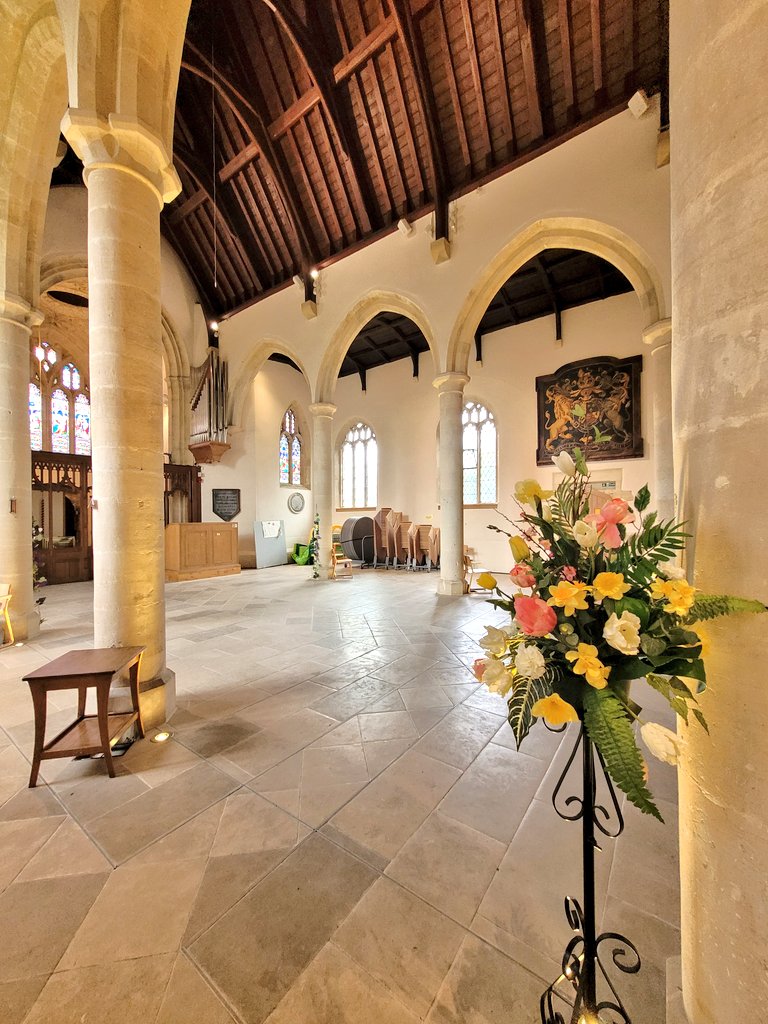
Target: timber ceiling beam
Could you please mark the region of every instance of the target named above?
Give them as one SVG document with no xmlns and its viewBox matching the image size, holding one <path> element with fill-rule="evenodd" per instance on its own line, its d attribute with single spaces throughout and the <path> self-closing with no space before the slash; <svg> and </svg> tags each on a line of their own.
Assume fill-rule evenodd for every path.
<svg viewBox="0 0 768 1024">
<path fill-rule="evenodd" d="M 260 159 L 265 171 L 272 181 L 293 231 L 299 250 L 299 263 L 305 281 L 316 262 L 315 249 L 310 230 L 296 199 L 290 172 L 282 155 L 273 142 L 258 111 L 225 79 L 215 70 L 205 56 L 191 43 L 187 42 L 182 68 L 210 83 L 230 107 L 259 151 Z"/>
<path fill-rule="evenodd" d="M 548 273 L 540 257 L 536 257 L 532 262 L 544 291 L 552 304 L 556 328 L 556 341 L 562 341 L 562 314 L 559 299 Z"/>
<path fill-rule="evenodd" d="M 568 125 L 574 124 L 578 118 L 578 108 L 576 96 L 576 84 L 573 53 L 573 45 L 571 27 L 571 0 L 558 0 L 558 21 L 566 107 L 566 120 Z M 628 6 L 632 6 L 634 0 L 630 0 Z"/>
<path fill-rule="evenodd" d="M 431 87 L 427 62 L 414 20 L 407 0 L 389 0 L 391 15 L 395 20 L 406 56 L 406 62 L 416 87 L 416 99 L 420 115 L 427 132 L 429 161 L 434 190 L 435 214 L 435 240 L 444 239 L 448 240 L 449 232 L 448 204 L 449 180 L 446 156 L 442 145 L 437 108 Z"/>
<path fill-rule="evenodd" d="M 521 49 L 524 78 L 528 103 L 528 112 L 532 141 L 540 139 L 544 135 L 541 92 L 535 54 L 532 27 L 531 0 L 514 0 L 516 12 L 519 38 Z"/>
<path fill-rule="evenodd" d="M 309 30 L 297 16 L 285 0 L 263 0 L 290 39 L 315 84 L 315 88 L 343 151 L 355 196 L 366 221 L 364 231 L 369 231 L 376 220 L 375 208 L 365 175 L 362 155 L 350 110 L 344 108 L 337 95 L 335 69 L 330 66 L 321 49 L 317 47 Z M 271 136 L 276 121 L 269 127 Z M 308 110 L 299 116 L 304 117 Z M 301 104 L 301 96 L 297 103 Z M 371 53 L 365 59 L 370 59 Z"/>
</svg>

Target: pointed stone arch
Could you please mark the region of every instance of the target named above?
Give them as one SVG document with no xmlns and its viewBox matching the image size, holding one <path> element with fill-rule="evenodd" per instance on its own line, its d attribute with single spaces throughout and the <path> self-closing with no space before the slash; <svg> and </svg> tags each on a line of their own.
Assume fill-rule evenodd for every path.
<svg viewBox="0 0 768 1024">
<path fill-rule="evenodd" d="M 264 338 L 254 348 L 239 371 L 230 389 L 230 409 L 229 422 L 232 427 L 243 427 L 243 422 L 246 402 L 252 381 L 261 370 L 271 355 L 276 354 L 283 354 L 292 360 L 300 370 L 311 390 L 311 383 L 302 361 L 290 347 L 281 341 L 271 338 Z"/>
<path fill-rule="evenodd" d="M 384 312 L 397 313 L 408 318 L 419 327 L 427 342 L 432 355 L 434 375 L 438 374 L 439 358 L 433 330 L 425 312 L 410 299 L 392 292 L 372 291 L 356 303 L 336 329 L 326 350 L 318 374 L 315 393 L 317 402 L 332 402 L 337 380 L 345 355 L 361 330 L 377 315 Z"/>
<path fill-rule="evenodd" d="M 447 363 L 448 372 L 467 373 L 476 331 L 492 299 L 508 279 L 529 260 L 545 249 L 577 249 L 592 253 L 613 264 L 631 283 L 641 306 L 646 331 L 666 316 L 663 287 L 660 276 L 648 254 L 627 235 L 605 223 L 583 218 L 566 217 L 538 220 L 522 231 L 500 251 L 478 278 L 470 291 L 458 316 L 450 339 Z"/>
</svg>

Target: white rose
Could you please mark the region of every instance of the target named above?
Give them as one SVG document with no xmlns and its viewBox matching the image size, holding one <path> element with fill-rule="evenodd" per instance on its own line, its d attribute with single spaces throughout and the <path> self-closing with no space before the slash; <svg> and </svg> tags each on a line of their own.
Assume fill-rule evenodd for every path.
<svg viewBox="0 0 768 1024">
<path fill-rule="evenodd" d="M 486 626 L 486 634 L 478 642 L 480 647 L 492 655 L 500 656 L 504 654 L 511 635 L 508 631 L 491 626 Z"/>
<path fill-rule="evenodd" d="M 608 619 L 603 630 L 603 637 L 611 647 L 626 655 L 637 655 L 639 651 L 640 639 L 639 633 L 641 624 L 640 619 L 631 612 L 624 611 L 620 619 L 614 612 Z"/>
<path fill-rule="evenodd" d="M 686 579 L 686 573 L 684 569 L 672 562 L 668 562 L 659 566 L 659 569 L 667 579 L 674 580 Z"/>
<path fill-rule="evenodd" d="M 565 476 L 573 478 L 576 474 L 576 465 L 569 453 L 564 451 L 552 457 L 552 461 L 559 471 L 563 473 Z"/>
<path fill-rule="evenodd" d="M 523 644 L 518 648 L 515 659 L 515 666 L 519 674 L 525 678 L 534 679 L 538 679 L 544 674 L 546 667 L 545 660 L 542 654 L 536 646 L 531 644 Z"/>
<path fill-rule="evenodd" d="M 573 526 L 573 535 L 579 546 L 586 549 L 590 549 L 596 547 L 598 542 L 598 534 L 595 527 L 579 519 Z"/>
<path fill-rule="evenodd" d="M 494 660 L 490 660 L 487 664 L 482 677 L 482 682 L 488 689 L 491 692 L 505 695 L 513 685 L 514 677 L 508 670 L 503 662 Z"/>
<path fill-rule="evenodd" d="M 643 724 L 640 731 L 643 740 L 651 754 L 661 761 L 671 765 L 677 765 L 682 749 L 682 740 L 672 731 L 654 722 Z"/>
</svg>

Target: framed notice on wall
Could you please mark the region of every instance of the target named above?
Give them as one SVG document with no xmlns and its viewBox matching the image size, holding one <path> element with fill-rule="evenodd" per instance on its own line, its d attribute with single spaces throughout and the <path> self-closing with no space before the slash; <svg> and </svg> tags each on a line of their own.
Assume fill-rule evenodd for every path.
<svg viewBox="0 0 768 1024">
<path fill-rule="evenodd" d="M 636 458 L 643 456 L 643 441 L 641 432 L 640 381 L 642 369 L 642 355 L 621 359 L 605 356 L 565 364 L 552 374 L 536 378 L 538 436 L 537 465 L 551 465 L 551 456 L 580 447 L 588 461 Z"/>
<path fill-rule="evenodd" d="M 228 488 L 230 489 L 212 489 L 212 512 L 224 521 L 228 522 L 235 518 L 241 510 L 240 497 L 240 489 Z"/>
</svg>

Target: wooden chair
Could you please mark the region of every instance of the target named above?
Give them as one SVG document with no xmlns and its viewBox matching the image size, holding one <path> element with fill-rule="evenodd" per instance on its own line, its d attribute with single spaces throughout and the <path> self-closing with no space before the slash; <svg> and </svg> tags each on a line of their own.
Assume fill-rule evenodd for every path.
<svg viewBox="0 0 768 1024">
<path fill-rule="evenodd" d="M 352 579 L 352 560 L 344 552 L 340 543 L 334 543 L 331 552 L 331 579 Z"/>
<path fill-rule="evenodd" d="M 8 607 L 12 597 L 10 584 L 0 583 L 0 610 L 3 620 L 3 633 L 4 641 L 2 646 L 9 646 L 15 644 L 15 639 L 13 630 L 8 611 Z"/>
</svg>

